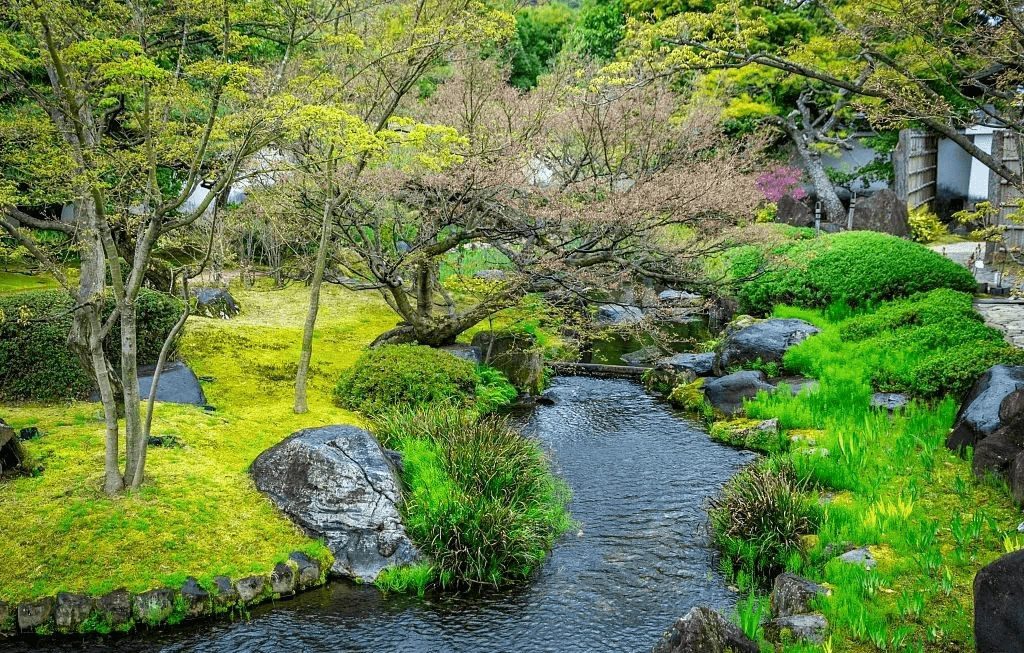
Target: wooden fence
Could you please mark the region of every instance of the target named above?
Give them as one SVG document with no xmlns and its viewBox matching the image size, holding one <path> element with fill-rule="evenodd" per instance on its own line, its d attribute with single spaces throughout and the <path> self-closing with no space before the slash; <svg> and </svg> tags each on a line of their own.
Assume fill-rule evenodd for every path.
<svg viewBox="0 0 1024 653">
<path fill-rule="evenodd" d="M 898 197 L 906 202 L 908 209 L 913 210 L 923 206 L 933 208 L 937 193 L 938 151 L 938 141 L 936 135 L 921 131 L 901 130 L 898 144 L 892 155 L 895 172 L 895 191 Z"/>
</svg>

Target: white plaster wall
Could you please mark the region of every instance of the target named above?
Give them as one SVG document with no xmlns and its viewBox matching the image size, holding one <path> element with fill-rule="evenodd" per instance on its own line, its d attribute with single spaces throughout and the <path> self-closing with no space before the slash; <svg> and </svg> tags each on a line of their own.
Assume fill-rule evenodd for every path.
<svg viewBox="0 0 1024 653">
<path fill-rule="evenodd" d="M 938 157 L 937 184 L 941 194 L 954 197 L 968 197 L 972 171 L 972 157 L 956 143 L 948 139 L 940 139 L 938 143 Z"/>
</svg>

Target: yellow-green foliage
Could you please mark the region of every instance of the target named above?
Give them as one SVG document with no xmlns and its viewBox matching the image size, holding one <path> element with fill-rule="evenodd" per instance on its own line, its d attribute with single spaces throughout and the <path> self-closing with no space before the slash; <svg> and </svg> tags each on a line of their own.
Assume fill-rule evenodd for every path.
<svg viewBox="0 0 1024 653">
<path fill-rule="evenodd" d="M 0 482 L 0 529 L 5 542 L 0 573 L 0 601 L 53 595 L 59 591 L 99 593 L 123 586 L 134 592 L 183 582 L 188 574 L 206 582 L 220 574 L 236 577 L 267 571 L 297 549 L 329 562 L 329 552 L 296 529 L 253 486 L 246 469 L 259 453 L 299 429 L 337 423 L 358 423 L 358 417 L 331 404 L 332 383 L 374 337 L 394 325 L 394 317 L 377 297 L 325 287 L 309 382 L 310 413 L 296 416 L 292 411 L 294 374 L 307 298 L 306 288 L 297 285 L 278 292 L 231 289 L 242 307 L 242 314 L 231 321 L 192 318 L 180 349 L 198 375 L 215 378 L 203 387 L 216 412 L 207 413 L 197 407 L 157 404 L 153 435 L 174 435 L 184 446 L 175 449 L 151 448 L 147 458 L 147 481 L 137 494 L 110 499 L 102 494 L 103 428 L 99 405 L 80 402 L 56 405 L 8 404 L 0 407 L 0 414 L 15 428 L 38 425 L 45 437 L 24 444 L 30 455 L 45 468 L 40 476 Z"/>
<path fill-rule="evenodd" d="M 948 234 L 948 230 L 945 224 L 940 221 L 937 215 L 926 206 L 922 206 L 909 212 L 908 221 L 913 240 L 920 243 L 930 243 Z"/>
</svg>

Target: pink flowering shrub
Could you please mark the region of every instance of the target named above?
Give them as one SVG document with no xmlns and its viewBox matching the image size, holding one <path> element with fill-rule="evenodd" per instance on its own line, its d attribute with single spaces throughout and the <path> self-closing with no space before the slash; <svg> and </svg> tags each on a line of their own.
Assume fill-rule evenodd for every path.
<svg viewBox="0 0 1024 653">
<path fill-rule="evenodd" d="M 761 175 L 756 181 L 757 186 L 769 201 L 776 202 L 784 196 L 789 195 L 797 200 L 805 198 L 807 194 L 800 184 L 803 173 L 800 169 L 783 166 L 778 166 L 772 171 Z"/>
</svg>

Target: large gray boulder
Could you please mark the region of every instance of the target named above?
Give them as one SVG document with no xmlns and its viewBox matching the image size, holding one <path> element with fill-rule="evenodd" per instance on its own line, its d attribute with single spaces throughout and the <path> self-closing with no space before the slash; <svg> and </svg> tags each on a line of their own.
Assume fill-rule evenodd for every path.
<svg viewBox="0 0 1024 653">
<path fill-rule="evenodd" d="M 975 577 L 973 586 L 974 600 L 974 629 L 977 653 L 1018 653 L 1024 641 L 1024 612 L 1021 608 L 1024 603 L 1024 550 L 1018 550 L 1002 557 L 979 570 Z"/>
<path fill-rule="evenodd" d="M 26 458 L 25 453 L 22 447 L 19 439 L 16 435 L 14 430 L 7 425 L 1 418 L 0 420 L 0 476 L 9 473 L 19 473 L 23 470 L 22 465 Z"/>
<path fill-rule="evenodd" d="M 652 649 L 652 653 L 759 653 L 759 647 L 757 643 L 748 638 L 740 628 L 730 622 L 721 614 L 707 607 L 698 606 L 676 621 L 671 628 Z"/>
<path fill-rule="evenodd" d="M 400 500 L 400 485 L 390 459 L 369 432 L 352 426 L 329 426 L 300 431 L 261 454 L 251 466 L 250 472 L 258 489 L 268 495 L 272 501 L 310 536 L 323 539 L 336 559 L 330 571 L 336 575 L 371 583 L 385 567 L 413 563 L 419 554 L 405 533 L 397 507 Z"/>
<path fill-rule="evenodd" d="M 777 203 L 777 208 L 776 221 L 782 223 L 798 227 L 810 227 L 814 225 L 814 215 L 812 210 L 805 203 L 795 199 L 789 195 L 784 195 Z"/>
<path fill-rule="evenodd" d="M 156 400 L 163 402 L 194 405 L 206 405 L 206 398 L 196 374 L 184 362 L 175 361 L 164 365 L 161 372 L 156 393 Z M 140 399 L 145 400 L 149 399 L 156 367 L 152 365 L 139 367 L 139 383 Z"/>
<path fill-rule="evenodd" d="M 225 319 L 229 319 L 236 316 L 240 312 L 240 308 L 236 300 L 227 290 L 220 288 L 199 288 L 194 290 L 192 294 L 196 301 L 196 314 L 203 317 Z"/>
<path fill-rule="evenodd" d="M 828 594 L 828 590 L 819 584 L 786 571 L 775 578 L 770 599 L 772 613 L 777 617 L 786 617 L 797 614 L 810 613 L 812 608 L 811 602 L 819 596 L 824 596 Z"/>
<path fill-rule="evenodd" d="M 733 415 L 743 412 L 743 399 L 752 399 L 756 396 L 758 391 L 763 390 L 770 393 L 775 391 L 775 387 L 768 383 L 765 375 L 762 371 L 751 370 L 739 372 L 719 378 L 706 379 L 702 385 L 707 401 L 714 407 L 727 415 Z"/>
<path fill-rule="evenodd" d="M 967 446 L 973 446 L 983 439 L 996 432 L 1008 422 L 1012 422 L 1024 416 L 1024 404 L 1021 400 L 1024 393 L 1014 395 L 1017 390 L 1024 389 L 1024 367 L 1018 366 L 997 365 L 987 370 L 977 381 L 963 403 L 954 423 L 953 430 L 946 441 L 947 448 L 959 450 Z"/>
<path fill-rule="evenodd" d="M 658 366 L 666 366 L 676 371 L 690 370 L 697 376 L 707 376 L 713 374 L 713 368 L 716 355 L 713 351 L 705 353 L 680 353 L 658 361 Z"/>
<path fill-rule="evenodd" d="M 636 306 L 613 304 L 606 304 L 598 307 L 597 312 L 597 322 L 600 324 L 622 326 L 636 324 L 644 319 L 644 314 L 642 309 Z"/>
<path fill-rule="evenodd" d="M 909 238 L 910 234 L 907 206 L 905 202 L 901 201 L 893 190 L 886 189 L 876 193 L 867 199 L 858 199 L 853 214 L 852 229 L 857 230 L 867 230 L 885 233 L 905 238 Z"/>
<path fill-rule="evenodd" d="M 783 356 L 788 349 L 802 342 L 808 337 L 820 332 L 818 328 L 802 320 L 796 319 L 771 319 L 756 323 L 729 334 L 724 341 L 716 367 L 719 372 L 723 372 L 732 366 L 760 360 L 765 363 L 773 362 L 781 364 Z"/>
<path fill-rule="evenodd" d="M 991 473 L 1008 481 L 1010 480 L 1015 460 L 1024 449 L 998 432 L 982 440 L 975 446 L 972 464 L 973 473 L 979 480 L 983 480 L 987 474 Z"/>
</svg>

